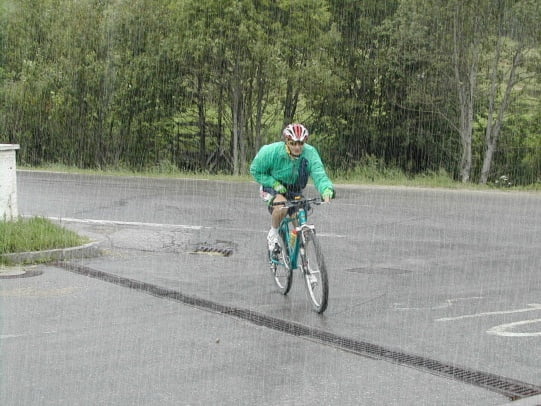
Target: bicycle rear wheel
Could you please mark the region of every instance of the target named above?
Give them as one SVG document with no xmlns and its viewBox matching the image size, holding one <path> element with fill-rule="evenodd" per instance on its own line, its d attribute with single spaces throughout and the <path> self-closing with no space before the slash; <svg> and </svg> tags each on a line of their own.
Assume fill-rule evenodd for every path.
<svg viewBox="0 0 541 406">
<path fill-rule="evenodd" d="M 278 239 L 279 251 L 273 255 L 275 256 L 271 258 L 271 254 L 269 251 L 269 260 L 272 276 L 280 292 L 285 296 L 289 291 L 292 284 L 292 272 L 290 260 L 288 253 L 287 246 L 283 237 L 281 232 Z"/>
<path fill-rule="evenodd" d="M 327 270 L 319 242 L 313 230 L 310 230 L 304 233 L 304 246 L 301 250 L 301 264 L 304 278 L 308 294 L 314 309 L 317 313 L 322 313 L 326 310 L 328 303 L 328 296 L 329 292 Z"/>
</svg>

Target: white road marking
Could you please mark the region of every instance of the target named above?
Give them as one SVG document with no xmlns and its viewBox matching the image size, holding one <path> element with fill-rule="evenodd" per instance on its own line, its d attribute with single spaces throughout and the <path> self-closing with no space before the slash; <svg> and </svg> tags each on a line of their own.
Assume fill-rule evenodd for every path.
<svg viewBox="0 0 541 406">
<path fill-rule="evenodd" d="M 452 299 L 448 299 L 444 302 L 438 305 L 422 307 L 402 307 L 405 305 L 402 303 L 393 303 L 394 310 L 401 311 L 411 311 L 409 310 L 421 311 L 428 310 L 426 309 L 434 310 L 451 307 L 456 303 L 462 301 L 467 301 L 483 299 L 485 297 L 475 296 L 473 297 L 461 297 Z"/>
<path fill-rule="evenodd" d="M 346 236 L 344 235 L 336 234 L 326 233 L 322 233 L 316 232 L 316 235 L 319 236 L 323 237 L 340 238 L 346 238 Z"/>
<path fill-rule="evenodd" d="M 511 314 L 518 313 L 536 311 L 541 310 L 541 304 L 528 304 L 529 308 L 504 311 L 486 312 L 474 314 L 460 316 L 454 317 L 448 317 L 436 319 L 436 321 L 449 321 L 466 319 L 471 318 L 487 316 L 494 315 Z"/>
<path fill-rule="evenodd" d="M 152 227 L 167 228 L 179 228 L 195 230 L 199 230 L 209 228 L 204 226 L 194 225 L 165 224 L 155 223 L 133 222 L 110 220 L 86 219 L 81 219 L 61 217 L 46 217 L 50 220 L 70 222 L 74 222 L 88 224 L 115 225 L 142 226 Z"/>
<path fill-rule="evenodd" d="M 4 339 L 17 338 L 31 336 L 37 336 L 47 334 L 56 334 L 56 331 L 45 331 L 45 332 L 34 334 L 24 333 L 26 334 L 10 334 L 0 335 L 0 340 Z"/>
<path fill-rule="evenodd" d="M 215 227 L 196 225 L 172 224 L 154 223 L 134 222 L 111 220 L 87 219 L 82 219 L 63 217 L 46 217 L 47 219 L 60 222 L 70 222 L 87 224 L 110 225 L 120 225 L 144 227 L 167 228 L 178 228 L 192 230 L 214 229 L 236 231 L 249 231 L 267 233 L 269 230 L 255 230 L 242 228 Z M 343 235 L 326 233 L 317 233 L 317 235 L 323 237 L 344 238 L 347 236 Z M 26 218 L 31 216 L 22 216 Z"/>
<path fill-rule="evenodd" d="M 509 323 L 498 325 L 487 330 L 488 334 L 506 337 L 528 337 L 541 336 L 541 331 L 531 332 L 518 332 L 510 331 L 517 327 L 530 324 L 541 323 L 541 319 L 531 319 L 529 320 L 525 320 Z M 511 314 L 529 312 L 541 310 L 541 304 L 528 304 L 528 308 L 504 311 L 485 312 L 454 317 L 449 317 L 436 319 L 436 321 L 452 321 L 478 317 L 497 315 Z"/>
<path fill-rule="evenodd" d="M 487 331 L 488 334 L 501 336 L 508 337 L 524 337 L 541 336 L 541 331 L 537 332 L 530 332 L 524 333 L 507 331 L 519 326 L 523 326 L 528 324 L 541 323 L 541 319 L 533 319 L 531 320 L 527 320 L 521 321 L 505 324 L 499 325 L 492 328 Z"/>
<path fill-rule="evenodd" d="M 4 289 L 0 289 L 0 297 L 50 297 L 70 295 L 80 290 L 80 287 L 51 288 L 47 289 L 36 287 L 22 287 L 24 288 Z"/>
</svg>

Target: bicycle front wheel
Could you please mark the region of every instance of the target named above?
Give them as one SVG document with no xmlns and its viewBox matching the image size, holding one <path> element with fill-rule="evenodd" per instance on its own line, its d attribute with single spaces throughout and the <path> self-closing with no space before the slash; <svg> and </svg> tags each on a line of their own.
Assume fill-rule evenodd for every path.
<svg viewBox="0 0 541 406">
<path fill-rule="evenodd" d="M 327 270 L 320 245 L 314 231 L 310 230 L 304 234 L 304 245 L 301 251 L 301 264 L 307 290 L 312 306 L 317 313 L 322 313 L 326 310 L 328 303 L 328 296 L 329 292 Z"/>
<path fill-rule="evenodd" d="M 289 291 L 292 284 L 292 271 L 287 246 L 282 234 L 281 232 L 278 239 L 279 248 L 278 248 L 277 252 L 269 253 L 269 260 L 272 276 L 280 292 L 285 296 Z"/>
</svg>

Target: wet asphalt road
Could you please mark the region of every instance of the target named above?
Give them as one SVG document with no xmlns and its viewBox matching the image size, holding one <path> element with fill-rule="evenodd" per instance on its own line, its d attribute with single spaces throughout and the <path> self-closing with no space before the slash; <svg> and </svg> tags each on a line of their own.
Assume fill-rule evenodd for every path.
<svg viewBox="0 0 541 406">
<path fill-rule="evenodd" d="M 330 272 L 330 305 L 324 316 L 315 315 L 310 309 L 299 277 L 287 298 L 276 293 L 264 262 L 264 242 L 269 220 L 253 183 L 242 183 L 66 175 L 18 171 L 19 213 L 61 218 L 64 225 L 102 242 L 107 251 L 102 257 L 71 261 L 75 265 L 249 311 L 395 351 L 539 386 L 541 382 L 541 257 L 541 196 L 537 194 L 338 186 L 338 198 L 329 206 L 316 208 L 309 219 L 317 226 Z M 2 372 L 0 404 L 272 404 L 443 404 L 502 405 L 510 400 L 498 392 L 405 365 L 397 365 L 384 358 L 362 356 L 310 339 L 298 337 L 232 317 L 44 264 L 38 277 L 0 280 Z M 230 257 L 192 253 L 198 244 L 233 248 Z"/>
</svg>

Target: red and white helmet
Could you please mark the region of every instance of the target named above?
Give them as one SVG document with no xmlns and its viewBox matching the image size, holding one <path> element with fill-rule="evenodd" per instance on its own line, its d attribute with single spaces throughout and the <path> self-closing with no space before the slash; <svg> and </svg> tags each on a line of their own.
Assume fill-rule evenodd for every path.
<svg viewBox="0 0 541 406">
<path fill-rule="evenodd" d="M 301 124 L 290 124 L 284 128 L 283 133 L 282 133 L 285 139 L 289 139 L 295 141 L 305 142 L 308 138 L 309 134 L 307 129 Z"/>
</svg>

